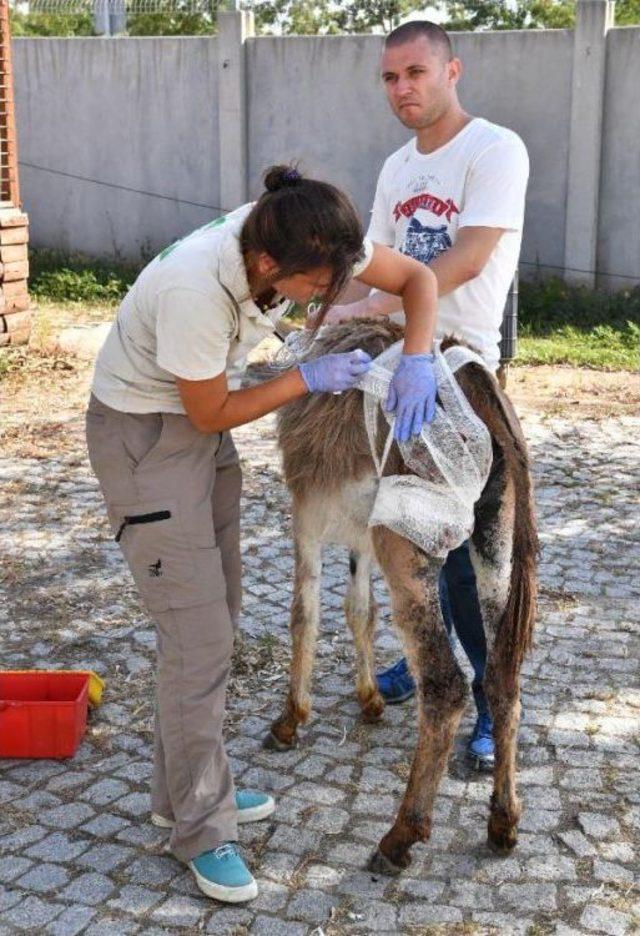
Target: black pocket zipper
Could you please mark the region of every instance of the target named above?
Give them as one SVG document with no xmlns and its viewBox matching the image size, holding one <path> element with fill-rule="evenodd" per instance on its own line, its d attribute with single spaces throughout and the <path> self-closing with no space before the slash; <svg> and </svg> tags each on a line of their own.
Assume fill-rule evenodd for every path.
<svg viewBox="0 0 640 936">
<path fill-rule="evenodd" d="M 164 510 L 140 515 L 125 516 L 123 521 L 115 537 L 115 541 L 119 542 L 126 526 L 131 525 L 151 523 L 164 520 L 170 519 L 172 515 L 169 510 Z"/>
</svg>

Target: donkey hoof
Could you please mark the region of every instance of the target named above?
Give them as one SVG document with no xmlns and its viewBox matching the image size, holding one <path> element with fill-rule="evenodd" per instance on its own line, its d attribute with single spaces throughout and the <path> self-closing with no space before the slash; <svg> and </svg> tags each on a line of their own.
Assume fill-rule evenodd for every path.
<svg viewBox="0 0 640 936">
<path fill-rule="evenodd" d="M 362 720 L 364 724 L 372 725 L 379 724 L 382 720 L 382 714 L 374 714 L 362 712 Z"/>
<path fill-rule="evenodd" d="M 489 824 L 487 841 L 489 848 L 496 854 L 505 855 L 511 852 L 514 848 L 517 842 L 517 828 L 503 829 L 493 829 Z"/>
<path fill-rule="evenodd" d="M 381 707 L 377 707 L 369 706 L 362 709 L 362 719 L 367 724 L 374 724 L 378 723 L 382 720 L 384 712 L 384 705 Z"/>
<path fill-rule="evenodd" d="M 364 699 L 360 698 L 361 711 L 362 717 L 365 723 L 375 723 L 381 720 L 384 713 L 385 706 L 385 702 L 380 693 L 376 692 Z"/>
<path fill-rule="evenodd" d="M 397 876 L 401 874 L 404 869 L 408 866 L 409 861 L 403 866 L 399 866 L 390 861 L 379 849 L 376 849 L 369 860 L 366 868 L 373 873 L 389 876 Z"/>
<path fill-rule="evenodd" d="M 289 751 L 296 747 L 297 743 L 297 739 L 294 734 L 292 741 L 288 743 L 280 739 L 270 730 L 263 739 L 263 747 L 268 750 L 282 752 Z"/>
</svg>

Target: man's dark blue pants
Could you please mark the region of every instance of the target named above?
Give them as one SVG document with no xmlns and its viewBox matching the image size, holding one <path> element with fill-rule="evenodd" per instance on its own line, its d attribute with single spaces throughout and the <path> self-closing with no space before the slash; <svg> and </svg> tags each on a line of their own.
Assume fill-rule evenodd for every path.
<svg viewBox="0 0 640 936">
<path fill-rule="evenodd" d="M 487 648 L 474 571 L 471 561 L 468 540 L 460 546 L 450 552 L 440 573 L 439 584 L 440 603 L 446 628 L 450 638 L 453 628 L 474 670 L 472 688 L 477 709 L 480 715 L 488 714 L 489 708 L 482 686 L 482 682 L 486 664 Z"/>
</svg>

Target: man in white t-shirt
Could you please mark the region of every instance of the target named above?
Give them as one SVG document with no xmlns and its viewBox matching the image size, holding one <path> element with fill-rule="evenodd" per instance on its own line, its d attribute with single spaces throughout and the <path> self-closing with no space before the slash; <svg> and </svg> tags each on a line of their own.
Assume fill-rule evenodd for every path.
<svg viewBox="0 0 640 936">
<path fill-rule="evenodd" d="M 501 320 L 509 287 L 518 266 L 529 164 L 526 148 L 516 133 L 465 112 L 458 99 L 457 84 L 462 72 L 461 61 L 454 57 L 446 31 L 428 21 L 413 21 L 397 28 L 386 38 L 380 70 L 392 110 L 405 126 L 415 131 L 415 136 L 386 160 L 379 176 L 368 237 L 375 242 L 388 245 L 429 265 L 438 280 L 439 297 L 436 338 L 453 333 L 476 348 L 493 371 L 498 367 Z M 469 547 L 467 542 L 449 554 L 441 576 L 441 603 L 447 629 L 453 625 L 474 669 L 473 689 L 479 716 L 468 750 L 480 763 L 493 764 L 492 721 L 481 684 L 486 661 L 486 644 Z M 388 315 L 403 322 L 397 298 L 381 292 L 373 292 L 353 304 L 334 307 L 327 321 L 338 321 L 353 317 Z M 404 659 L 378 676 L 379 686 L 387 701 L 400 702 L 412 696 L 415 688 Z"/>
</svg>

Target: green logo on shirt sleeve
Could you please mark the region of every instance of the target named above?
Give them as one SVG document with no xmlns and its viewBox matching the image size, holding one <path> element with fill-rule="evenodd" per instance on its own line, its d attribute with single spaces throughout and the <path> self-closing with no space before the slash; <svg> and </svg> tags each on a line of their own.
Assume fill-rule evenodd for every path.
<svg viewBox="0 0 640 936">
<path fill-rule="evenodd" d="M 171 254 L 179 245 L 193 236 L 211 228 L 217 227 L 223 224 L 226 219 L 224 215 L 202 226 L 184 237 L 177 240 L 162 250 L 158 256 L 158 260 L 161 261 Z"/>
</svg>

